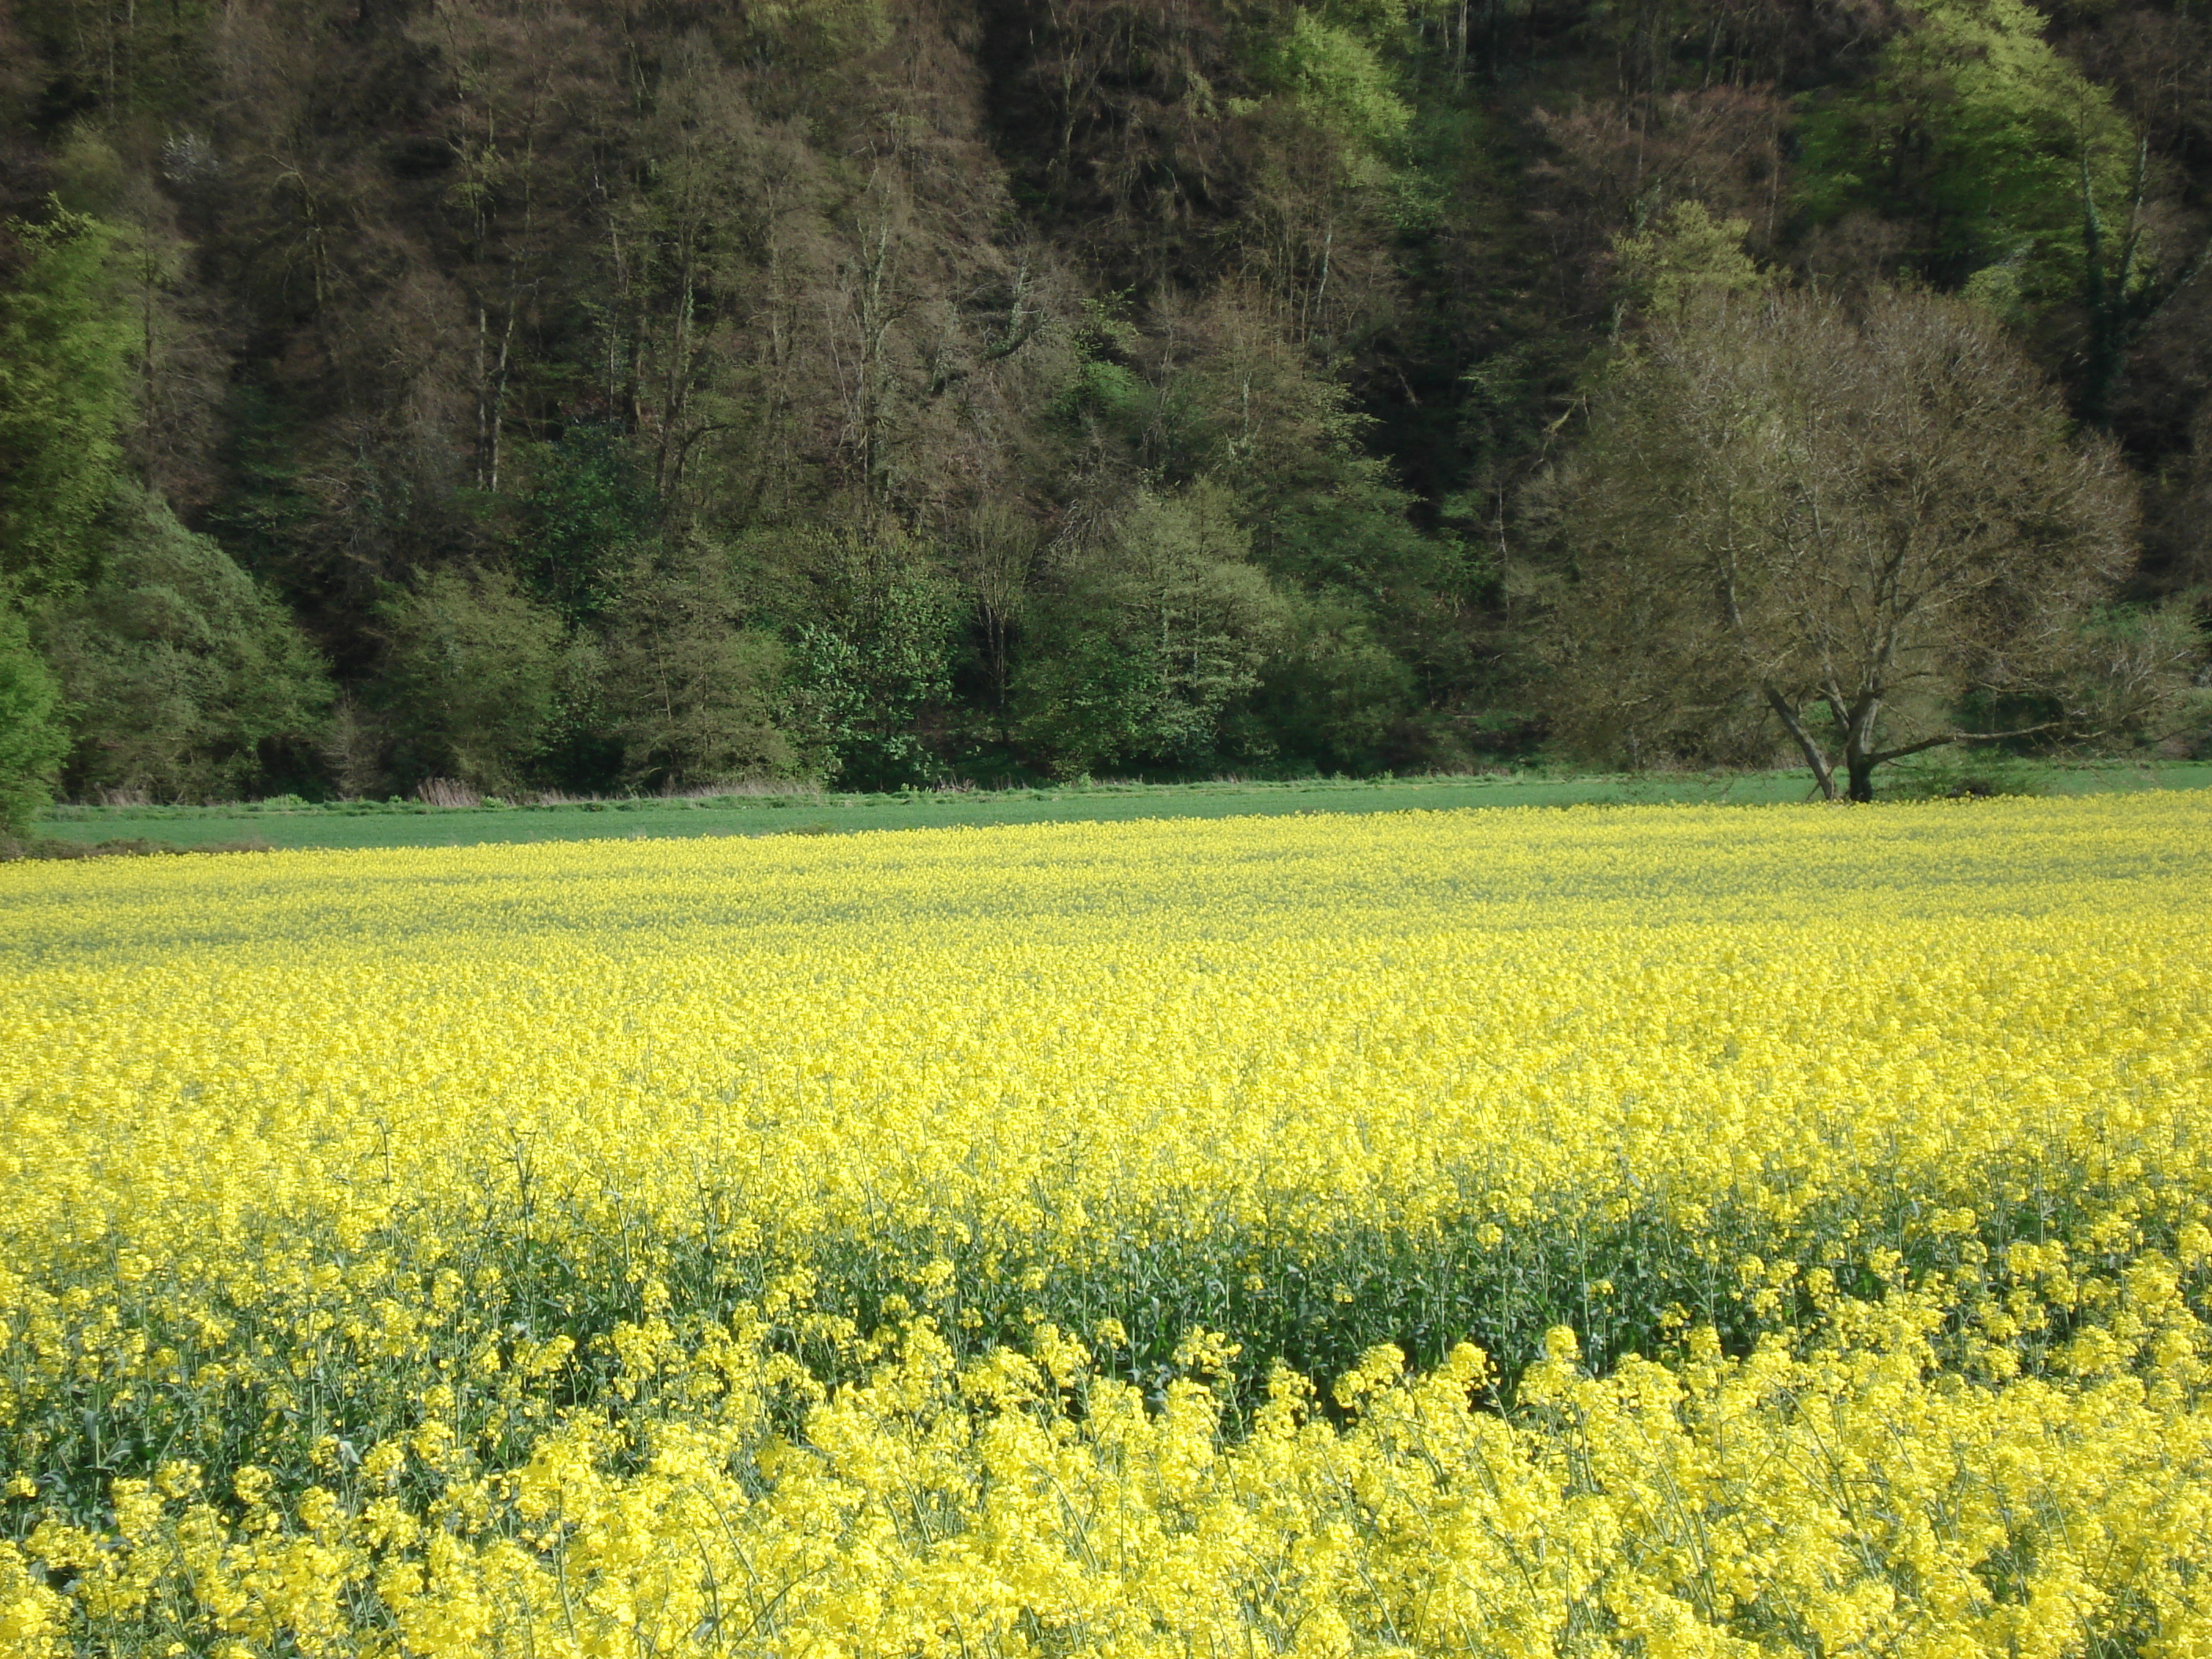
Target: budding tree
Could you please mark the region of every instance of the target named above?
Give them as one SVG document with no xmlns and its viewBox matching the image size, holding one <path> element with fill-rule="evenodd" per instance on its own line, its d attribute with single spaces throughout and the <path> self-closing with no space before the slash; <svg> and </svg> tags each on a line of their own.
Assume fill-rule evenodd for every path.
<svg viewBox="0 0 2212 1659">
<path fill-rule="evenodd" d="M 1850 307 L 1817 295 L 1784 292 L 1749 299 L 1717 295 L 1653 323 L 1593 400 L 1588 434 L 1553 483 L 1560 582 L 1549 642 L 1564 734 L 1626 759 L 1743 759 L 1787 741 L 1807 762 L 1823 796 L 1866 801 L 1878 765 L 1948 743 L 1996 740 L 2109 723 L 2160 684 L 2159 662 L 2113 665 L 2099 617 L 2130 556 L 2133 495 L 2109 447 L 2075 441 L 2055 392 L 1996 327 L 1965 302 L 1881 291 Z M 2171 630 L 2142 633 L 2153 656 L 2171 646 Z M 2103 646 L 2104 684 L 2087 671 Z"/>
</svg>

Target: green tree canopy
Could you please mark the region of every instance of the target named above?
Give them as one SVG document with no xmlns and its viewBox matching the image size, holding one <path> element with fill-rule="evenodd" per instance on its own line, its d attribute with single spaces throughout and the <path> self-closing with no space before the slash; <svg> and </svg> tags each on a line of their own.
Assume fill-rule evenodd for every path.
<svg viewBox="0 0 2212 1659">
<path fill-rule="evenodd" d="M 1921 245 L 1912 249 L 1927 275 L 1947 285 L 1964 284 L 1983 270 L 2032 304 L 2081 295 L 2089 258 L 2116 259 L 2117 244 L 2094 245 L 2098 225 L 2126 222 L 2138 184 L 2139 140 L 2106 88 L 2092 82 L 2045 40 L 2046 17 L 2021 0 L 1925 0 L 1863 85 L 1810 100 L 1800 127 L 1803 203 L 1816 219 L 1863 210 L 1920 227 Z"/>
<path fill-rule="evenodd" d="M 1039 625 L 1047 642 L 1016 684 L 1024 735 L 1057 769 L 1073 775 L 1110 764 L 1170 768 L 1201 765 L 1236 749 L 1234 726 L 1244 716 L 1264 665 L 1283 639 L 1289 621 L 1283 600 L 1249 556 L 1250 543 L 1226 489 L 1203 481 L 1173 496 L 1143 493 L 1107 535 L 1061 562 L 1059 591 Z"/>
<path fill-rule="evenodd" d="M 635 788 L 668 788 L 796 775 L 803 768 L 802 755 L 781 720 L 787 648 L 771 632 L 751 625 L 734 564 L 725 550 L 712 544 L 690 544 L 640 561 L 627 585 L 620 622 L 611 630 L 605 652 L 605 699 L 623 754 L 623 781 Z"/>
<path fill-rule="evenodd" d="M 923 723 L 941 712 L 951 690 L 951 665 L 958 611 L 955 590 L 923 544 L 886 524 L 871 533 L 843 532 L 791 538 L 784 556 L 805 573 L 805 597 L 793 606 L 793 716 L 801 738 L 826 759 L 826 769 L 847 787 L 903 787 L 935 780 L 941 764 L 921 733 Z"/>
<path fill-rule="evenodd" d="M 2073 693 L 2098 618 L 2125 568 L 2135 501 L 2109 445 L 2076 442 L 2052 387 L 1990 319 L 1959 300 L 1880 291 L 1854 312 L 1823 296 L 1784 293 L 1753 304 L 1716 300 L 1649 335 L 1595 398 L 1589 433 L 1561 474 L 1555 499 L 1565 588 L 1552 617 L 1554 705 L 1563 732 L 1587 752 L 1629 761 L 1757 762 L 1785 743 L 1802 755 L 1823 794 L 1869 799 L 1875 768 L 1948 742 L 2076 731 L 2114 717 Z M 2029 712 L 1992 730 L 1971 714 L 2008 704 Z"/>
<path fill-rule="evenodd" d="M 395 775 L 414 781 L 445 777 L 486 792 L 514 789 L 529 779 L 549 739 L 562 686 L 567 635 L 556 614 L 520 592 L 512 580 L 496 570 L 447 568 L 428 573 L 387 594 L 378 611 L 389 644 L 377 688 L 380 711 L 393 737 Z"/>
<path fill-rule="evenodd" d="M 117 259 L 119 233 L 96 219 L 56 207 L 39 223 L 14 218 L 0 227 L 0 586 L 30 595 L 64 591 L 81 579 L 88 560 L 88 532 L 110 497 L 120 455 L 118 435 L 131 410 L 128 367 L 134 336 L 123 307 Z"/>
<path fill-rule="evenodd" d="M 125 792 L 170 801 L 234 799 L 276 781 L 289 787 L 292 770 L 313 751 L 333 696 L 325 665 L 281 605 L 210 538 L 185 529 L 159 497 L 129 486 L 119 489 L 94 526 L 91 577 L 79 591 L 49 602 L 40 620 L 40 639 L 68 697 L 70 744 L 66 781 L 73 793 Z"/>
<path fill-rule="evenodd" d="M 0 605 L 0 836 L 21 836 L 50 800 L 61 761 L 68 750 L 68 738 L 58 720 L 58 692 L 45 663 L 33 647 L 23 618 L 13 610 Z"/>
</svg>

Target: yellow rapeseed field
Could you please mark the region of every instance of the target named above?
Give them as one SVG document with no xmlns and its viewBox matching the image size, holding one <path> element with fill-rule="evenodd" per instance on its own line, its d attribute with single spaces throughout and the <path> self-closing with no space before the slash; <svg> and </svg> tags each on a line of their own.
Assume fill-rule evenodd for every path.
<svg viewBox="0 0 2212 1659">
<path fill-rule="evenodd" d="M 2174 794 L 1850 809 L 1622 808 L 1311 817 L 9 866 L 0 884 L 0 1653 L 266 1656 L 1231 1656 L 1412 1654 L 2212 1659 L 2212 797 Z"/>
</svg>

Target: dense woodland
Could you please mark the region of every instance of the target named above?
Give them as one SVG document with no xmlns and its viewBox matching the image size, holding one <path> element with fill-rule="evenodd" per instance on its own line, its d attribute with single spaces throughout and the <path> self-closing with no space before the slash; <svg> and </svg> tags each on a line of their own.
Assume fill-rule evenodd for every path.
<svg viewBox="0 0 2212 1659">
<path fill-rule="evenodd" d="M 46 786 L 81 799 L 467 791 L 661 791 L 777 776 L 868 787 L 1036 776 L 1458 769 L 1553 750 L 1638 765 L 1807 761 L 1823 784 L 1862 796 L 1877 763 L 1944 739 L 2196 743 L 2212 527 L 2212 12 L 2188 0 L 4 0 L 0 46 L 0 763 L 19 817 Z"/>
</svg>

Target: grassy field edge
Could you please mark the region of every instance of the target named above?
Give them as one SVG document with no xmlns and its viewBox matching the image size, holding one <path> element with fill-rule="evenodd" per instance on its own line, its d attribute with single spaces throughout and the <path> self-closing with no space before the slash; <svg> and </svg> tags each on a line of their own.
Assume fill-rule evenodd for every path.
<svg viewBox="0 0 2212 1659">
<path fill-rule="evenodd" d="M 1775 804 L 1807 799 L 1808 776 L 1795 770 L 1744 774 L 1554 775 L 1534 773 L 1369 780 L 1223 781 L 1170 784 L 1108 782 L 988 791 L 914 791 L 880 794 L 803 792 L 517 805 L 434 805 L 411 801 L 308 803 L 294 799 L 215 805 L 58 806 L 36 826 L 43 850 L 56 854 L 436 846 L 726 835 L 840 834 L 867 830 L 1152 818 L 1656 803 Z M 2112 763 L 2004 769 L 1995 775 L 2004 792 L 2072 794 L 2212 787 L 2212 762 Z M 1892 787 L 1909 796 L 1981 789 L 1978 774 L 1954 766 L 1946 771 L 1896 769 Z"/>
</svg>

